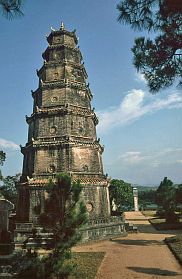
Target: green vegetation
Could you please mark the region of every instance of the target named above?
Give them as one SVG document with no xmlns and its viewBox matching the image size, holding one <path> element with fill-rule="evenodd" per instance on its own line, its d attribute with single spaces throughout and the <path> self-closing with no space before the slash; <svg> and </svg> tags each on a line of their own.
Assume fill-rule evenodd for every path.
<svg viewBox="0 0 182 279">
<path fill-rule="evenodd" d="M 156 192 L 156 202 L 159 207 L 158 214 L 160 216 L 165 218 L 166 219 L 166 223 L 173 223 L 178 221 L 178 217 L 176 213 L 175 214 L 176 206 L 176 189 L 172 181 L 168 179 L 166 176 L 160 184 Z"/>
<path fill-rule="evenodd" d="M 6 156 L 6 155 L 1 149 L 0 152 L 0 166 L 2 166 L 5 160 Z M 2 178 L 2 173 L 0 169 L 0 180 L 2 180 L 3 176 Z"/>
<path fill-rule="evenodd" d="M 77 266 L 76 267 L 75 270 L 75 274 L 68 277 L 70 279 L 94 279 L 98 270 L 99 267 L 104 257 L 105 253 L 103 252 L 88 252 L 90 253 L 84 252 L 80 252 L 78 253 L 73 253 L 72 264 Z"/>
<path fill-rule="evenodd" d="M 59 174 L 54 181 L 51 181 L 47 187 L 48 197 L 45 206 L 45 213 L 40 215 L 40 221 L 44 228 L 47 229 L 53 233 L 53 238 L 55 247 L 48 255 L 41 257 L 35 253 L 29 253 L 26 255 L 27 261 L 30 264 L 23 265 L 23 269 L 18 273 L 18 278 L 42 278 L 46 279 L 59 278 L 66 279 L 73 272 L 75 267 L 70 260 L 71 260 L 72 256 L 71 248 L 81 239 L 81 234 L 78 229 L 85 223 L 87 219 L 85 206 L 81 200 L 80 202 L 80 196 L 82 188 L 79 181 L 72 183 L 70 177 L 65 174 Z"/>
<path fill-rule="evenodd" d="M 177 235 L 177 236 L 166 238 L 165 241 L 172 252 L 181 264 L 182 266 L 182 235 Z"/>
<path fill-rule="evenodd" d="M 142 210 L 144 210 L 151 207 L 153 204 L 153 206 L 155 205 L 156 197 L 156 189 L 151 188 L 147 189 L 146 190 L 146 186 L 145 189 L 140 188 L 138 189 L 138 193 L 139 205 Z"/>
<path fill-rule="evenodd" d="M 133 206 L 133 192 L 131 184 L 124 182 L 123 180 L 113 179 L 111 182 L 109 189 L 110 200 L 111 208 L 113 207 L 113 202 L 117 209 L 116 211 L 119 213 L 120 213 L 128 209 L 131 209 Z"/>
<path fill-rule="evenodd" d="M 2 182 L 3 182 L 2 186 L 0 188 L 1 193 L 4 197 L 4 198 L 8 200 L 14 204 L 16 206 L 17 195 L 17 191 L 15 186 L 16 182 L 18 182 L 20 178 L 20 175 L 22 174 L 17 174 L 14 176 L 9 176 L 2 178 Z"/>
<path fill-rule="evenodd" d="M 152 193 L 152 197 L 155 198 L 155 200 L 158 206 L 158 210 L 157 211 L 151 210 L 153 211 L 143 211 L 144 215 L 150 218 L 149 220 L 152 225 L 158 230 L 173 230 L 182 229 L 182 216 L 181 207 L 178 206 L 181 205 L 182 197 L 182 186 L 180 185 L 174 185 L 172 181 L 165 177 L 161 183 L 160 184 L 158 188 L 154 193 L 155 193 L 154 197 Z"/>
<path fill-rule="evenodd" d="M 22 16 L 23 15 L 22 8 L 24 0 L 0 0 L 0 8 L 2 12 L 2 15 L 8 19 L 11 19 Z"/>
<path fill-rule="evenodd" d="M 181 58 L 182 52 L 182 37 L 181 33 L 182 9 L 181 0 L 122 0 L 117 6 L 119 13 L 118 21 L 130 25 L 132 29 L 140 31 L 147 31 L 152 33 L 156 32 L 157 34 L 156 38 L 152 39 L 143 37 L 139 37 L 135 39 L 135 43 L 132 49 L 134 61 L 134 65 L 138 71 L 141 71 L 147 81 L 150 92 L 157 92 L 161 89 L 170 86 L 177 80 L 181 85 L 182 81 L 181 79 L 182 75 L 181 69 L 182 67 L 182 62 Z"/>
<path fill-rule="evenodd" d="M 156 217 L 156 210 L 146 210 L 142 211 L 142 214 L 147 217 Z"/>
<path fill-rule="evenodd" d="M 181 184 L 177 186 L 176 193 L 176 202 L 178 208 L 179 206 L 182 214 L 182 184 Z"/>
</svg>

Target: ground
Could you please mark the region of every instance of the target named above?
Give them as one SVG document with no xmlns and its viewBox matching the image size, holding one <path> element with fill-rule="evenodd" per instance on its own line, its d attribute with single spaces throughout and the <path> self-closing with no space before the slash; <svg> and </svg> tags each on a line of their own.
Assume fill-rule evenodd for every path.
<svg viewBox="0 0 182 279">
<path fill-rule="evenodd" d="M 130 234 L 126 237 L 116 238 L 109 241 L 103 241 L 84 246 L 78 246 L 74 248 L 74 251 L 81 252 L 106 252 L 104 259 L 97 273 L 96 279 L 130 279 L 134 278 L 139 279 L 146 279 L 150 278 L 155 279 L 169 278 L 178 279 L 182 278 L 182 268 L 166 245 L 163 240 L 166 238 L 174 235 L 174 231 L 156 231 L 148 221 L 146 217 L 139 212 L 128 212 L 126 215 L 126 219 L 137 225 L 139 232 L 137 233 Z M 177 233 L 182 233 L 178 230 Z"/>
</svg>

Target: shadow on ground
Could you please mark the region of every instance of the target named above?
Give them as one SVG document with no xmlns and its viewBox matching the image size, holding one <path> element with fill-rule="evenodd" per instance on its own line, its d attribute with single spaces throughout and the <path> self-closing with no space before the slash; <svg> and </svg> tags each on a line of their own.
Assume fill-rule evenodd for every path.
<svg viewBox="0 0 182 279">
<path fill-rule="evenodd" d="M 151 274 L 155 275 L 168 276 L 173 276 L 180 275 L 182 274 L 173 271 L 167 270 L 157 268 L 153 268 L 137 267 L 126 267 L 129 269 L 136 272 L 140 273 Z"/>
<path fill-rule="evenodd" d="M 142 239 L 138 240 L 134 239 L 136 240 L 130 239 L 113 239 L 110 241 L 117 243 L 117 244 L 130 245 L 146 246 L 162 245 L 165 244 L 161 241 L 153 240 L 146 240 Z"/>
</svg>

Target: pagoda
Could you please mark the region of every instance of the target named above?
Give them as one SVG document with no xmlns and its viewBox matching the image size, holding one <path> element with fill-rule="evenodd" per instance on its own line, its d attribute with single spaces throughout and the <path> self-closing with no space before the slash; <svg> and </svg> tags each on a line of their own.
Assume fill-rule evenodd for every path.
<svg viewBox="0 0 182 279">
<path fill-rule="evenodd" d="M 57 173 L 66 173 L 70 175 L 73 181 L 80 180 L 83 187 L 82 195 L 88 212 L 90 223 L 100 224 L 108 221 L 110 217 L 110 208 L 108 188 L 109 184 L 108 176 L 103 174 L 102 154 L 104 149 L 96 135 L 96 126 L 98 123 L 98 119 L 91 105 L 92 95 L 91 91 L 87 82 L 87 75 L 82 58 L 75 32 L 66 31 L 63 22 L 59 30 L 55 30 L 51 27 L 51 33 L 47 37 L 48 47 L 42 55 L 44 62 L 40 70 L 37 70 L 37 75 L 39 79 L 38 88 L 32 92 L 33 102 L 33 112 L 30 117 L 26 116 L 26 121 L 28 125 L 28 140 L 25 146 L 21 147 L 21 151 L 24 156 L 22 175 L 20 181 L 17 185 L 18 192 L 17 213 L 17 223 L 16 231 L 20 231 L 27 226 L 38 224 L 39 215 L 44 212 L 44 205 L 46 197 L 46 193 L 45 189 L 50 179 L 54 179 Z M 116 228 L 117 233 L 121 228 Z"/>
</svg>

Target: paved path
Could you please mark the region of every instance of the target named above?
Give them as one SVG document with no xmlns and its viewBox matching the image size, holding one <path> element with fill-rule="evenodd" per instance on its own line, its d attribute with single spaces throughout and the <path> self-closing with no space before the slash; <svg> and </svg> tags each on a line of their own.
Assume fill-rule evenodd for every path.
<svg viewBox="0 0 182 279">
<path fill-rule="evenodd" d="M 74 249 L 77 251 L 102 251 L 106 252 L 105 258 L 104 258 L 97 274 L 96 279 L 134 279 L 132 278 L 141 279 L 162 279 L 160 278 L 182 279 L 182 269 L 168 248 L 163 241 L 165 237 L 174 235 L 174 231 L 160 232 L 156 231 L 150 224 L 147 219 L 139 212 L 128 212 L 126 215 L 126 219 L 131 220 L 131 222 L 137 224 L 139 231 L 138 233 L 129 234 L 127 237 L 116 238 L 110 241 L 101 241 L 91 245 L 79 246 Z"/>
</svg>

